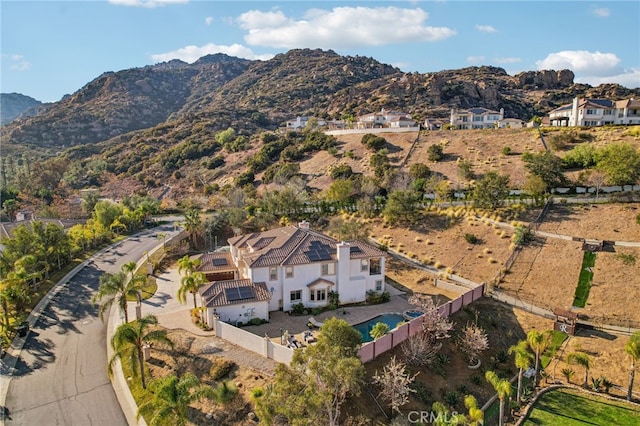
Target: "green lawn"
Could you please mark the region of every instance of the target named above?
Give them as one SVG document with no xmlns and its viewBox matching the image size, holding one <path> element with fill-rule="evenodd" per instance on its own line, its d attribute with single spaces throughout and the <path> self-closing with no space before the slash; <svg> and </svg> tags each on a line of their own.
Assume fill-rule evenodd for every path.
<svg viewBox="0 0 640 426">
<path fill-rule="evenodd" d="M 548 392 L 541 397 L 535 404 L 533 409 L 523 424 L 527 426 L 536 425 L 570 426 L 593 425 L 601 425 L 605 426 L 616 425 L 640 425 L 640 409 L 634 405 L 628 404 L 624 401 L 615 401 L 590 395 L 570 389 L 562 389 Z"/>
<path fill-rule="evenodd" d="M 578 307 L 585 307 L 589 294 L 593 276 L 592 268 L 595 264 L 596 254 L 589 251 L 584 251 L 583 260 L 577 286 L 574 297 L 573 306 Z"/>
<path fill-rule="evenodd" d="M 540 363 L 543 369 L 547 367 L 555 354 L 562 344 L 568 337 L 566 333 L 556 330 L 552 330 L 552 338 L 550 346 L 547 349 L 540 357 Z"/>
</svg>

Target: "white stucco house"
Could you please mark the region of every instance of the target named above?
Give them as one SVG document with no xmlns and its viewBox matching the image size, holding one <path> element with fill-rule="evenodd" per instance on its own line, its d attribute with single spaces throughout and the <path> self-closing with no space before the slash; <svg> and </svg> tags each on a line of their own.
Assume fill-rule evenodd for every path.
<svg viewBox="0 0 640 426">
<path fill-rule="evenodd" d="M 371 291 L 380 293 L 385 291 L 385 252 L 369 244 L 359 241 L 339 242 L 330 237 L 310 229 L 308 222 L 302 222 L 296 226 L 286 226 L 262 232 L 237 236 L 229 239 L 230 253 L 211 253 L 202 257 L 202 264 L 198 269 L 210 279 L 216 277 L 222 281 L 212 281 L 199 290 L 202 306 L 206 307 L 206 321 L 212 323 L 213 315 L 218 315 L 224 322 L 228 319 L 246 322 L 255 317 L 268 319 L 268 312 L 277 310 L 290 311 L 293 305 L 300 303 L 309 308 L 327 306 L 330 292 L 337 292 L 341 305 L 366 301 L 367 292 Z"/>
<path fill-rule="evenodd" d="M 504 119 L 504 109 L 501 108 L 500 111 L 495 111 L 480 107 L 463 110 L 451 109 L 450 116 L 450 123 L 454 129 L 482 129 L 495 128 L 500 120 Z"/>
<path fill-rule="evenodd" d="M 387 110 L 383 108 L 380 112 L 366 114 L 357 117 L 356 127 L 361 129 L 374 128 L 407 128 L 416 126 L 416 122 L 406 113 L 397 111 Z"/>
<path fill-rule="evenodd" d="M 572 103 L 563 105 L 551 111 L 548 115 L 551 126 L 563 127 L 584 126 L 623 125 L 629 125 L 640 124 L 640 100 L 630 99 L 615 101 L 605 99 L 583 98 L 575 97 Z"/>
</svg>

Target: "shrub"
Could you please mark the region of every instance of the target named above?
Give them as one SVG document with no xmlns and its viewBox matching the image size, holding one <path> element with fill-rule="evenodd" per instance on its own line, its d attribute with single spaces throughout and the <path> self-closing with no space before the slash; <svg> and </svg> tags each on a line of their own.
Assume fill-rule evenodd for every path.
<svg viewBox="0 0 640 426">
<path fill-rule="evenodd" d="M 300 315 L 304 314 L 305 310 L 305 307 L 303 303 L 301 302 L 294 304 L 291 306 L 291 310 L 294 315 Z"/>
<path fill-rule="evenodd" d="M 361 140 L 362 144 L 366 146 L 366 148 L 372 151 L 377 151 L 381 149 L 386 145 L 387 141 L 382 137 L 371 134 L 365 134 Z"/>
<path fill-rule="evenodd" d="M 450 407 L 454 407 L 458 404 L 460 400 L 460 396 L 457 392 L 453 391 L 447 391 L 443 397 L 443 399 Z"/>
<path fill-rule="evenodd" d="M 512 150 L 511 149 L 509 146 L 506 146 L 502 148 L 502 154 L 506 156 L 510 155 Z"/>
<path fill-rule="evenodd" d="M 330 172 L 330 177 L 335 180 L 336 179 L 341 179 L 339 178 L 345 179 L 350 177 L 353 173 L 352 169 L 349 165 L 345 164 L 341 164 L 332 168 Z"/>
<path fill-rule="evenodd" d="M 408 386 L 415 391 L 415 395 L 418 400 L 425 405 L 432 401 L 432 393 L 430 389 L 425 386 L 422 382 L 414 381 Z"/>
<path fill-rule="evenodd" d="M 442 145 L 438 144 L 435 144 L 428 147 L 428 160 L 433 162 L 437 162 L 443 159 L 444 156 L 443 149 Z"/>
<path fill-rule="evenodd" d="M 248 325 L 260 325 L 264 323 L 265 322 L 263 319 L 259 318 L 252 318 L 249 322 L 248 320 Z"/>
<path fill-rule="evenodd" d="M 372 290 L 368 290 L 366 296 L 366 302 L 370 304 L 378 304 L 388 302 L 390 299 L 390 293 L 386 291 L 381 293 L 378 293 Z"/>
<path fill-rule="evenodd" d="M 210 376 L 213 381 L 218 381 L 228 376 L 236 365 L 234 362 L 228 359 L 220 358 L 215 358 L 212 365 L 210 369 Z"/>
<path fill-rule="evenodd" d="M 473 234 L 470 233 L 466 233 L 464 236 L 465 240 L 469 243 L 472 244 L 476 244 L 479 240 L 477 236 Z"/>
</svg>

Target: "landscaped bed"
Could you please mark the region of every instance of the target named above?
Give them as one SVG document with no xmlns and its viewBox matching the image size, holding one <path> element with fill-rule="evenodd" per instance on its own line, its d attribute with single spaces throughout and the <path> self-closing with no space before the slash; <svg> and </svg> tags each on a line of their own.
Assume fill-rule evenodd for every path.
<svg viewBox="0 0 640 426">
<path fill-rule="evenodd" d="M 550 391 L 541 396 L 535 404 L 533 409 L 525 420 L 524 425 L 532 425 L 575 426 L 587 424 L 594 425 L 631 425 L 640 424 L 640 409 L 637 405 L 629 404 L 624 401 L 609 399 L 571 389 L 560 389 Z"/>
</svg>

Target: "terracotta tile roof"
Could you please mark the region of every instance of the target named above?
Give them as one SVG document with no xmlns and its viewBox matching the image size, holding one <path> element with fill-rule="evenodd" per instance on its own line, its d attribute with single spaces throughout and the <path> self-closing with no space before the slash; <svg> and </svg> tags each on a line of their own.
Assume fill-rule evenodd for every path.
<svg viewBox="0 0 640 426">
<path fill-rule="evenodd" d="M 231 256 L 231 253 L 227 252 L 221 252 L 219 253 L 206 253 L 200 256 L 201 264 L 196 270 L 200 272 L 225 271 L 236 269 Z"/>
<path fill-rule="evenodd" d="M 268 290 L 264 282 L 254 283 L 249 279 L 242 279 L 238 280 L 216 281 L 206 284 L 198 289 L 201 296 L 205 307 L 216 307 L 227 306 L 251 302 L 262 301 L 269 301 L 271 298 L 271 294 Z M 229 299 L 230 294 L 236 293 L 225 291 L 229 289 L 242 289 L 251 289 L 246 293 L 251 295 L 250 297 Z"/>
<path fill-rule="evenodd" d="M 239 249 L 246 249 L 250 251 L 241 256 L 246 265 L 251 268 L 281 265 L 295 265 L 337 260 L 336 250 L 338 242 L 330 237 L 312 230 L 300 228 L 293 226 L 289 226 L 258 233 L 235 237 L 229 240 L 230 244 L 235 246 Z M 383 251 L 366 243 L 356 240 L 347 242 L 351 245 L 350 255 L 352 259 L 358 258 L 381 257 L 387 255 Z"/>
</svg>

